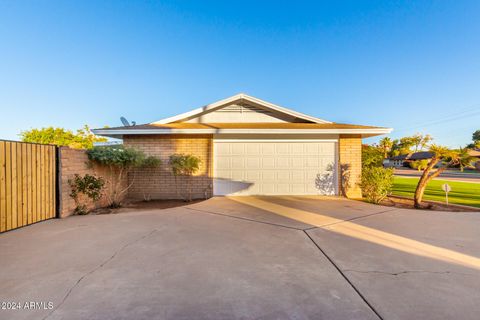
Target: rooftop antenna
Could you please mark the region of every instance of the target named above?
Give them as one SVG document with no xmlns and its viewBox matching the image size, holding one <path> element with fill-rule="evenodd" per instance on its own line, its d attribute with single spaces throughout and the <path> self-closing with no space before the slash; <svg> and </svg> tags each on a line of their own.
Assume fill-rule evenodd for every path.
<svg viewBox="0 0 480 320">
<path fill-rule="evenodd" d="M 122 116 L 121 118 L 120 116 L 120 119 L 122 123 L 125 127 L 134 126 L 136 125 L 136 122 L 134 121 L 133 120 L 131 125 L 130 123 L 126 118 Z"/>
</svg>

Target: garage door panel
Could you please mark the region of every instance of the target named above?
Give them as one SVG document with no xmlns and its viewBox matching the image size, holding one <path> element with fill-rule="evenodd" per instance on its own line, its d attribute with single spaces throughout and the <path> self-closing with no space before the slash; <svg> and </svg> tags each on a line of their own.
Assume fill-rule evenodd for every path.
<svg viewBox="0 0 480 320">
<path fill-rule="evenodd" d="M 232 180 L 239 181 L 244 181 L 245 179 L 245 173 L 244 171 L 236 170 L 231 172 L 229 176 Z"/>
<path fill-rule="evenodd" d="M 237 170 L 240 169 L 242 170 L 246 168 L 245 159 L 240 157 L 232 157 L 230 160 L 231 165 L 231 169 Z"/>
<path fill-rule="evenodd" d="M 262 194 L 268 195 L 272 195 L 275 194 L 275 186 L 277 186 L 273 183 L 265 183 L 263 184 L 262 185 Z"/>
<path fill-rule="evenodd" d="M 290 159 L 287 157 L 279 157 L 275 159 L 276 161 L 276 168 L 286 169 L 290 168 Z"/>
<path fill-rule="evenodd" d="M 286 183 L 279 183 L 277 186 L 276 194 L 290 194 L 290 184 Z"/>
<path fill-rule="evenodd" d="M 259 157 L 250 157 L 246 158 L 246 169 L 249 170 L 256 169 L 260 169 L 261 167 L 261 160 L 263 160 Z"/>
<path fill-rule="evenodd" d="M 217 161 L 217 169 L 222 171 L 223 173 L 223 170 L 227 170 L 232 169 L 231 162 L 231 158 L 222 157 L 222 158 Z"/>
<path fill-rule="evenodd" d="M 305 180 L 305 172 L 300 170 L 295 170 L 290 173 L 291 179 L 293 181 L 299 181 L 304 182 Z"/>
<path fill-rule="evenodd" d="M 262 169 L 275 169 L 275 158 L 271 157 L 266 157 L 261 159 L 262 165 Z"/>
<path fill-rule="evenodd" d="M 230 144 L 225 144 L 221 143 L 223 144 L 219 144 L 216 146 L 217 150 L 216 150 L 219 155 L 229 155 L 231 154 L 231 150 L 229 149 L 233 146 Z"/>
<path fill-rule="evenodd" d="M 277 145 L 276 143 L 276 154 L 281 155 L 288 155 L 290 154 L 289 145 L 287 144 L 278 143 Z"/>
<path fill-rule="evenodd" d="M 282 181 L 289 181 L 290 179 L 290 172 L 286 171 L 277 171 L 277 180 Z"/>
<path fill-rule="evenodd" d="M 290 159 L 290 167 L 293 168 L 301 168 L 305 167 L 305 158 L 304 158 L 295 157 Z"/>
<path fill-rule="evenodd" d="M 261 176 L 259 171 L 249 171 L 245 172 L 245 180 L 250 181 L 256 181 L 260 180 Z"/>
<path fill-rule="evenodd" d="M 326 194 L 336 194 L 336 168 L 335 164 L 336 142 L 314 141 L 273 141 L 249 141 L 214 141 L 214 148 L 214 195 L 277 195 Z"/>
<path fill-rule="evenodd" d="M 320 154 L 325 155 L 334 155 L 335 153 L 335 145 L 333 144 L 322 144 L 320 147 Z"/>
<path fill-rule="evenodd" d="M 305 146 L 305 148 L 306 154 L 311 155 L 318 155 L 319 153 L 319 145 L 315 143 L 307 143 Z"/>
<path fill-rule="evenodd" d="M 276 176 L 276 172 L 272 170 L 265 170 L 261 172 L 261 177 L 263 181 L 275 181 L 277 180 Z"/>
<path fill-rule="evenodd" d="M 263 144 L 261 148 L 261 150 L 263 155 L 275 155 L 275 145 L 274 143 L 271 143 L 267 144 Z"/>
<path fill-rule="evenodd" d="M 227 152 L 227 155 L 239 155 L 243 156 L 245 153 L 244 147 L 246 147 L 242 144 L 231 144 L 230 148 L 228 149 L 230 150 L 228 154 Z"/>
<path fill-rule="evenodd" d="M 304 144 L 302 143 L 298 143 L 294 144 L 290 144 L 290 154 L 293 154 L 300 155 L 304 154 Z"/>
<path fill-rule="evenodd" d="M 317 158 L 313 157 L 308 157 L 306 160 L 306 168 L 310 169 L 317 168 L 323 168 L 323 166 L 322 159 Z"/>
<path fill-rule="evenodd" d="M 261 145 L 259 144 L 254 143 L 250 143 L 245 145 L 246 153 L 247 155 L 251 155 L 256 156 L 261 155 L 261 150 L 260 152 Z"/>
<path fill-rule="evenodd" d="M 294 194 L 304 194 L 306 190 L 306 188 L 305 184 L 301 183 L 303 184 L 291 184 L 291 193 Z"/>
</svg>

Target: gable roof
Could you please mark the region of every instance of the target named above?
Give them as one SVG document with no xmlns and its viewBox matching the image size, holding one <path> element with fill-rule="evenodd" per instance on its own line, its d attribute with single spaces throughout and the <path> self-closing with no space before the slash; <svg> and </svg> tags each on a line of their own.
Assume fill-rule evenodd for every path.
<svg viewBox="0 0 480 320">
<path fill-rule="evenodd" d="M 332 122 L 314 117 L 289 109 L 271 103 L 248 95 L 243 93 L 241 93 L 231 97 L 218 101 L 196 109 L 171 117 L 162 119 L 151 123 L 152 125 L 166 124 L 185 121 L 222 108 L 233 103 L 250 103 L 261 108 L 274 111 L 288 115 L 292 117 L 304 120 L 313 123 L 332 123 Z"/>
<path fill-rule="evenodd" d="M 359 135 L 363 137 L 370 137 L 389 133 L 393 130 L 390 128 L 335 123 L 303 114 L 244 94 L 239 94 L 234 96 L 182 114 L 150 123 L 141 125 L 116 127 L 93 129 L 92 132 L 99 135 L 115 138 L 121 138 L 125 135 L 150 135 L 173 134 L 294 134 L 298 135 L 313 134 L 334 134 Z M 188 121 L 202 115 L 222 108 L 234 104 L 246 104 L 272 111 L 287 117 L 293 122 L 224 122 L 216 121 L 196 123 Z"/>
</svg>

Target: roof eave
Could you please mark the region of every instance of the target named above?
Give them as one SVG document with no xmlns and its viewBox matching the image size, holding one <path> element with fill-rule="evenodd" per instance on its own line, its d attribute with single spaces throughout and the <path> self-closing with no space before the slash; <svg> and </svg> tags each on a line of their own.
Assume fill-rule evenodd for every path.
<svg viewBox="0 0 480 320">
<path fill-rule="evenodd" d="M 127 135 L 152 135 L 175 134 L 337 134 L 360 135 L 363 137 L 371 137 L 390 133 L 392 128 L 355 129 L 174 129 L 170 128 L 152 129 L 96 129 L 92 130 L 94 134 L 102 136 L 118 138 Z"/>
</svg>

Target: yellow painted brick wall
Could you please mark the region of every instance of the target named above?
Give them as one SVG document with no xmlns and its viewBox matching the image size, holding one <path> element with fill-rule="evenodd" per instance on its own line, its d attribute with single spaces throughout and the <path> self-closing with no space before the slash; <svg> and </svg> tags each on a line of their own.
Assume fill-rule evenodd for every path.
<svg viewBox="0 0 480 320">
<path fill-rule="evenodd" d="M 338 149 L 339 147 L 339 160 L 340 184 L 339 188 L 341 192 L 340 193 L 350 198 L 361 198 L 362 196 L 361 189 L 359 185 L 360 181 L 362 166 L 361 151 L 362 143 L 361 136 L 355 135 L 340 135 Z"/>
<path fill-rule="evenodd" d="M 128 198 L 139 199 L 146 197 L 153 199 L 176 199 L 181 197 L 177 195 L 176 188 L 175 179 L 168 164 L 169 156 L 176 153 L 192 154 L 199 157 L 201 161 L 200 169 L 190 181 L 192 189 L 193 198 L 203 198 L 212 196 L 213 182 L 212 178 L 213 164 L 213 139 L 212 135 L 144 135 L 140 136 L 124 136 L 123 141 L 125 147 L 130 147 L 142 151 L 146 154 L 158 157 L 163 161 L 159 168 L 149 169 L 137 169 L 129 175 L 129 183 L 134 182 L 128 193 Z M 185 177 L 178 177 L 178 187 L 180 191 L 185 190 L 188 182 Z"/>
</svg>

